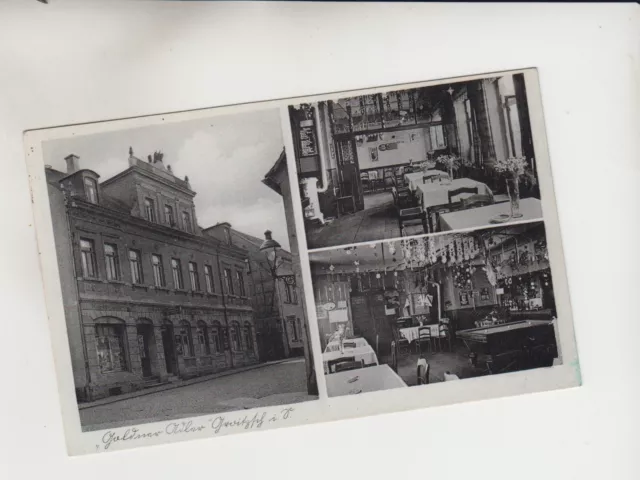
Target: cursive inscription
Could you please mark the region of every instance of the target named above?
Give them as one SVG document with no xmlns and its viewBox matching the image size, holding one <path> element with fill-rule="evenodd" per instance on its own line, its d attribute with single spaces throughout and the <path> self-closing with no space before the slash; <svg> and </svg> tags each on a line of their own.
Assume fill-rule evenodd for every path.
<svg viewBox="0 0 640 480">
<path fill-rule="evenodd" d="M 287 407 L 275 412 L 259 411 L 251 415 L 238 416 L 228 415 L 221 415 L 198 422 L 191 420 L 170 422 L 163 429 L 153 430 L 145 430 L 139 427 L 131 427 L 120 433 L 116 430 L 110 430 L 104 433 L 101 439 L 102 445 L 96 445 L 97 452 L 102 448 L 107 451 L 111 446 L 122 443 L 168 436 L 195 434 L 211 430 L 215 434 L 236 429 L 250 430 L 262 428 L 265 424 L 269 425 L 281 421 L 285 421 L 290 419 L 294 411 L 294 407 Z"/>
</svg>

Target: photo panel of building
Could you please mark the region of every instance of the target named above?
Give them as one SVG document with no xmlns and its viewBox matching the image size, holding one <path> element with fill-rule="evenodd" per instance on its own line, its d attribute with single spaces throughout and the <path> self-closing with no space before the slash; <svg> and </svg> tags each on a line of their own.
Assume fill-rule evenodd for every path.
<svg viewBox="0 0 640 480">
<path fill-rule="evenodd" d="M 526 90 L 538 85 L 527 85 L 525 73 L 505 74 L 465 81 L 452 81 L 430 86 L 390 90 L 382 93 L 363 94 L 289 107 L 296 166 L 300 188 L 308 249 L 313 249 L 429 233 L 475 228 L 509 222 L 539 220 L 543 218 Z"/>
<path fill-rule="evenodd" d="M 549 366 L 559 363 L 556 321 L 556 306 L 544 222 L 534 222 L 481 229 L 460 233 L 446 233 L 314 251 L 309 254 L 315 303 L 323 353 L 324 372 L 329 396 L 337 396 L 456 380 Z"/>
<path fill-rule="evenodd" d="M 148 126 L 141 130 L 119 131 L 51 140 L 45 146 L 45 168 L 75 386 L 83 429 L 89 430 L 263 406 L 287 404 L 316 399 L 317 393 L 288 180 L 278 109 L 254 113 L 224 116 L 193 122 Z M 125 139 L 155 148 L 141 155 L 124 143 Z M 233 135 L 241 124 L 246 135 Z"/>
</svg>

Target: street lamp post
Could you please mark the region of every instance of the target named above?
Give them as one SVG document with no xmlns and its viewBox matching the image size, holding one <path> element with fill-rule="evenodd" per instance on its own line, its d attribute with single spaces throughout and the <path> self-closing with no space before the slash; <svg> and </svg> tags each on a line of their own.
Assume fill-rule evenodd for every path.
<svg viewBox="0 0 640 480">
<path fill-rule="evenodd" d="M 265 239 L 260 247 L 260 251 L 264 253 L 266 257 L 269 271 L 274 283 L 274 289 L 272 295 L 272 310 L 278 294 L 278 314 L 280 315 L 284 334 L 285 346 L 284 344 L 285 357 L 289 356 L 290 350 L 288 334 L 286 320 L 281 310 L 279 290 L 279 279 L 284 279 L 286 283 L 288 281 L 295 280 L 295 276 L 291 275 L 278 275 L 278 268 L 284 263 L 284 258 L 280 255 L 281 245 L 275 240 L 273 240 L 271 230 L 265 231 Z"/>
</svg>

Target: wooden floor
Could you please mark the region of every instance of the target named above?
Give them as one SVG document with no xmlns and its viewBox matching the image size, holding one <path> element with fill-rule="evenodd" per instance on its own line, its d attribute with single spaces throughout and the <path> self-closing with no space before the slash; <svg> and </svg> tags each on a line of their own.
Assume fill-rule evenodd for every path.
<svg viewBox="0 0 640 480">
<path fill-rule="evenodd" d="M 389 239 L 400 237 L 400 233 L 397 213 L 394 205 L 392 196 L 390 192 L 384 192 L 365 196 L 365 210 L 352 214 L 342 216 L 325 225 L 307 232 L 308 248 L 311 249 L 342 245 L 376 240 Z"/>
</svg>

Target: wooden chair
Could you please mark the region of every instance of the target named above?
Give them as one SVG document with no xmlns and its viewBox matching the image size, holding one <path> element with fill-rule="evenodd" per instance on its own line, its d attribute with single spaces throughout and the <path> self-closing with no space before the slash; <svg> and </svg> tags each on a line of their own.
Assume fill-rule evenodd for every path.
<svg viewBox="0 0 640 480">
<path fill-rule="evenodd" d="M 375 192 L 381 187 L 382 183 L 382 182 L 379 176 L 379 172 L 377 170 L 374 170 L 367 172 L 369 179 L 369 184 L 370 192 Z"/>
<path fill-rule="evenodd" d="M 439 351 L 442 351 L 442 344 L 443 340 L 447 342 L 448 346 L 448 351 L 450 352 L 452 351 L 451 338 L 451 333 L 449 327 L 449 325 L 444 323 L 440 323 L 438 327 L 438 339 L 437 337 Z"/>
<path fill-rule="evenodd" d="M 409 341 L 403 336 L 401 334 L 398 329 L 393 329 L 393 333 L 396 352 L 399 356 L 410 355 L 410 350 Z"/>
<path fill-rule="evenodd" d="M 449 202 L 450 204 L 454 203 L 453 198 L 461 194 L 466 193 L 477 195 L 478 193 L 478 188 L 477 186 L 475 187 L 461 187 L 457 189 L 451 190 L 448 192 L 448 196 Z"/>
<path fill-rule="evenodd" d="M 430 367 L 425 358 L 421 357 L 417 363 L 417 384 L 422 385 L 429 384 L 429 375 Z"/>
<path fill-rule="evenodd" d="M 384 173 L 383 182 L 383 186 L 384 190 L 392 189 L 390 188 L 394 186 L 395 186 L 395 177 L 391 171 L 386 170 Z"/>
<path fill-rule="evenodd" d="M 335 373 L 346 371 L 359 369 L 364 368 L 364 363 L 363 359 L 358 361 L 348 361 L 342 362 L 335 364 Z"/>
<path fill-rule="evenodd" d="M 361 172 L 360 177 L 364 193 L 365 192 L 369 192 L 371 189 L 371 185 L 370 181 L 369 174 L 368 172 Z"/>
<path fill-rule="evenodd" d="M 390 367 L 396 372 L 397 372 L 398 362 L 397 346 L 395 340 L 391 342 L 391 360 Z"/>
<path fill-rule="evenodd" d="M 355 193 L 354 195 L 355 188 L 352 182 L 342 182 L 340 186 L 338 197 L 336 198 L 338 210 L 338 214 L 345 214 L 344 206 L 345 204 L 351 206 L 351 211 L 347 213 L 356 213 Z"/>
<path fill-rule="evenodd" d="M 415 234 L 428 233 L 427 219 L 425 212 L 420 207 L 403 208 L 399 210 L 399 222 L 400 236 L 406 236 L 408 228 L 419 230 Z"/>
<path fill-rule="evenodd" d="M 351 356 L 352 357 L 342 357 L 327 361 L 327 366 L 329 373 L 335 373 L 337 364 L 348 362 L 355 362 L 355 357 Z"/>
<path fill-rule="evenodd" d="M 429 346 L 430 353 L 433 353 L 433 348 L 431 332 L 431 328 L 427 326 L 423 326 L 418 328 L 418 338 L 416 339 L 416 343 L 419 350 L 420 354 L 422 354 L 422 344 L 426 342 Z"/>
<path fill-rule="evenodd" d="M 493 197 L 490 195 L 473 195 L 469 197 L 461 200 L 461 207 L 463 210 L 491 205 L 494 203 Z"/>
</svg>

